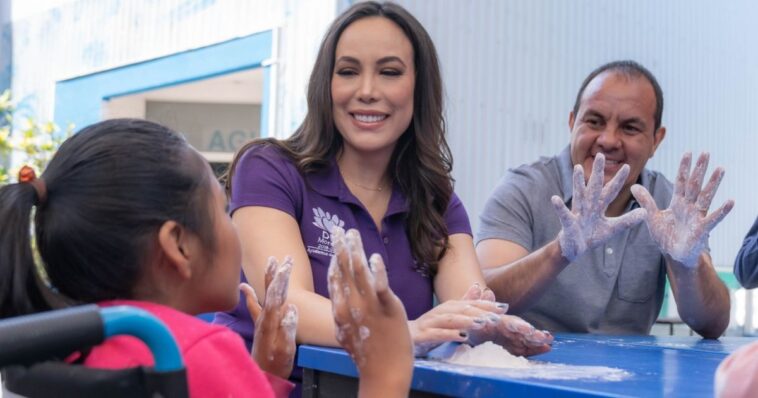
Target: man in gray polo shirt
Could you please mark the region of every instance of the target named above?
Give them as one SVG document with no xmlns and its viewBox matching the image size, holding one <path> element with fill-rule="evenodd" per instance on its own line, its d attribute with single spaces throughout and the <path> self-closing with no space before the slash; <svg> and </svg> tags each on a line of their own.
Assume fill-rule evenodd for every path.
<svg viewBox="0 0 758 398">
<path fill-rule="evenodd" d="M 706 186 L 701 189 L 708 162 L 708 154 L 702 154 L 690 176 L 691 154 L 684 154 L 675 187 L 660 173 L 644 168 L 665 136 L 667 130 L 661 126 L 663 99 L 660 87 L 651 72 L 633 61 L 618 61 L 598 67 L 583 82 L 569 117 L 570 145 L 559 154 L 509 171 L 486 204 L 477 238 L 477 253 L 489 285 L 499 300 L 510 303 L 510 312 L 521 316 L 537 327 L 559 332 L 579 332 L 621 334 L 648 334 L 661 308 L 666 274 L 670 280 L 681 317 L 691 328 L 706 338 L 718 338 L 729 324 L 729 292 L 715 272 L 707 247 L 708 232 L 732 209 L 733 201 L 728 201 L 712 214 L 706 214 L 724 172 L 721 168 L 716 169 Z"/>
</svg>

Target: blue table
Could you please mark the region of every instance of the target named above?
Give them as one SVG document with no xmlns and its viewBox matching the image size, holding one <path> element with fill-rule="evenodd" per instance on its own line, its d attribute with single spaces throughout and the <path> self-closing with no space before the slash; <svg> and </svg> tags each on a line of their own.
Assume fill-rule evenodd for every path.
<svg viewBox="0 0 758 398">
<path fill-rule="evenodd" d="M 594 397 L 644 396 L 649 397 L 711 397 L 713 393 L 713 377 L 718 364 L 730 353 L 756 339 L 737 337 L 726 337 L 719 340 L 704 340 L 697 337 L 615 336 L 574 334 L 558 334 L 551 352 L 530 358 L 539 364 L 533 369 L 504 369 L 465 367 L 429 360 L 416 360 L 411 396 L 427 396 L 440 395 L 473 397 L 510 396 Z M 305 369 L 303 387 L 304 395 L 317 397 L 355 395 L 357 371 L 344 350 L 305 345 L 300 347 L 298 365 Z M 444 347 L 434 354 L 445 357 Z"/>
</svg>

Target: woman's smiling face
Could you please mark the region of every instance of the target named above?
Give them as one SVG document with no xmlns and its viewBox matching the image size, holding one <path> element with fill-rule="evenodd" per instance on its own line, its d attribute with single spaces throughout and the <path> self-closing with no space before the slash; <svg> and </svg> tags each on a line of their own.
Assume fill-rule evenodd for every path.
<svg viewBox="0 0 758 398">
<path fill-rule="evenodd" d="M 384 17 L 367 17 L 354 22 L 344 30 L 336 46 L 334 67 L 331 84 L 331 93 L 335 125 L 344 139 L 344 149 L 367 154 L 386 151 L 391 154 L 399 138 L 408 128 L 413 118 L 415 78 L 414 52 L 411 42 L 395 23 Z"/>
</svg>

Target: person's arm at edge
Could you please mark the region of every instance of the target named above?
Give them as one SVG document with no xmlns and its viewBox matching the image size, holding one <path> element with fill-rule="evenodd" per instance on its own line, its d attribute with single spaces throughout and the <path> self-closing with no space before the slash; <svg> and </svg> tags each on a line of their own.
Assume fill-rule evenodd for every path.
<svg viewBox="0 0 758 398">
<path fill-rule="evenodd" d="M 696 332 L 705 338 L 715 339 L 722 335 L 728 326 L 730 314 L 730 301 L 728 289 L 717 275 L 710 256 L 707 252 L 702 252 L 699 257 L 697 266 L 692 270 L 665 255 L 668 275 L 681 319 Z"/>
<path fill-rule="evenodd" d="M 538 250 L 528 254 L 527 249 L 516 243 L 501 239 L 486 239 L 479 242 L 476 247 L 476 252 L 488 287 L 493 290 L 498 300 L 509 304 L 509 313 L 517 315 L 526 311 L 541 297 L 560 272 L 569 264 L 568 260 L 562 256 L 560 246 L 557 239 L 553 240 Z"/>
<path fill-rule="evenodd" d="M 753 225 L 747 234 L 737 255 L 734 265 L 734 273 L 737 279 L 742 286 L 748 289 L 758 287 L 758 216 Z"/>
<path fill-rule="evenodd" d="M 299 315 L 297 338 L 298 343 L 312 344 L 336 347 L 340 345 L 336 341 L 331 309 L 331 302 L 314 291 L 310 261 L 304 247 L 298 223 L 293 217 L 285 212 L 273 208 L 257 206 L 241 207 L 233 213 L 232 219 L 238 230 L 243 254 L 242 267 L 250 285 L 254 287 L 259 297 L 265 295 L 265 270 L 268 256 L 273 256 L 279 260 L 288 255 L 293 258 L 293 267 L 286 302 L 296 305 Z"/>
</svg>

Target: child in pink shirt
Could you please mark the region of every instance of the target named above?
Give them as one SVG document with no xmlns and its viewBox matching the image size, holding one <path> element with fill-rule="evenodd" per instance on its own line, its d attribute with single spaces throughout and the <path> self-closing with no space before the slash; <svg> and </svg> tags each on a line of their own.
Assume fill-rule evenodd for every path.
<svg viewBox="0 0 758 398">
<path fill-rule="evenodd" d="M 102 306 L 126 304 L 144 309 L 163 321 L 173 334 L 185 361 L 190 396 L 285 396 L 293 386 L 281 378 L 290 374 L 295 350 L 296 308 L 286 302 L 291 261 L 270 259 L 265 276 L 266 296 L 261 304 L 250 286 L 239 284 L 241 249 L 235 228 L 226 212 L 226 199 L 207 162 L 179 134 L 163 126 L 143 120 L 117 119 L 93 124 L 65 141 L 39 179 L 25 166 L 17 183 L 0 187 L 0 217 L 5 223 L 0 232 L 0 318 L 29 314 L 70 304 L 97 303 Z M 346 306 L 362 308 L 367 320 L 335 319 L 361 374 L 362 392 L 380 393 L 371 387 L 381 386 L 400 395 L 407 393 L 412 371 L 412 357 L 406 315 L 393 293 L 387 287 L 383 264 L 372 264 L 377 271 L 376 282 L 365 261 L 361 243 L 353 237 L 344 244 L 355 256 L 334 260 L 335 267 L 349 260 L 350 267 L 333 279 L 334 286 L 345 291 L 362 280 L 361 294 L 335 303 L 335 315 L 345 313 Z M 153 365 L 152 355 L 144 344 L 133 337 L 121 336 L 107 340 L 79 358 L 87 367 L 118 368 Z M 256 342 L 251 355 L 238 335 L 226 328 L 203 322 L 192 315 L 234 308 L 238 301 L 238 285 L 245 294 L 246 303 L 256 324 Z M 46 279 L 38 273 L 28 235 L 31 219 Z M 378 331 L 376 338 L 358 339 L 360 327 L 370 327 Z M 388 344 L 388 335 L 400 344 Z"/>
</svg>

